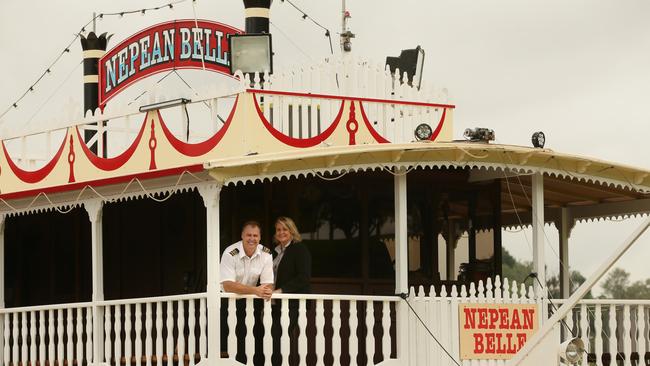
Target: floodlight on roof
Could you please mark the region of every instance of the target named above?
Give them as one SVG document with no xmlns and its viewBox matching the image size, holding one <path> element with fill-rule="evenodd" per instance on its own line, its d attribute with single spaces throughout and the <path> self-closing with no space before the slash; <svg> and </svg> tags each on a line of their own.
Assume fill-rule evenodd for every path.
<svg viewBox="0 0 650 366">
<path fill-rule="evenodd" d="M 238 34 L 229 36 L 230 58 L 230 70 L 233 75 L 238 69 L 244 73 L 253 73 L 257 72 L 261 74 L 265 72 L 272 74 L 273 70 L 272 55 L 272 41 L 271 34 L 264 33 L 258 34 Z"/>
</svg>

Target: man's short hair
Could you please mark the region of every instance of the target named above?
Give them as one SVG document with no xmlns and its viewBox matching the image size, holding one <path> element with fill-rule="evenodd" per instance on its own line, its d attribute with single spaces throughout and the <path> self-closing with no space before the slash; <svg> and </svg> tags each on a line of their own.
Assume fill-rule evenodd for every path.
<svg viewBox="0 0 650 366">
<path fill-rule="evenodd" d="M 258 221 L 252 220 L 248 220 L 250 221 L 246 221 L 242 226 L 242 234 L 244 230 L 244 229 L 249 226 L 254 228 L 256 227 L 261 233 L 261 226 Z"/>
</svg>

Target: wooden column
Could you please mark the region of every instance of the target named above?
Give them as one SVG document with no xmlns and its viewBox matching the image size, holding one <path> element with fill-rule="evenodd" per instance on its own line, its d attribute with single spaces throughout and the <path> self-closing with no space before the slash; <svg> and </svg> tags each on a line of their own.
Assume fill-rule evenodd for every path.
<svg viewBox="0 0 650 366">
<path fill-rule="evenodd" d="M 544 196 L 543 175 L 540 173 L 536 173 L 532 175 L 532 215 L 533 247 L 533 271 L 537 273 L 539 282 L 534 280 L 534 286 L 537 294 L 540 289 L 540 282 L 546 287 L 545 265 L 544 246 L 545 242 L 544 225 Z"/>
<path fill-rule="evenodd" d="M 564 299 L 569 298 L 571 290 L 570 285 L 569 249 L 568 247 L 568 243 L 571 232 L 574 225 L 574 221 L 569 208 L 563 207 L 561 210 L 560 220 L 556 224 L 559 236 L 559 252 L 560 260 L 559 267 L 560 297 Z"/>
<path fill-rule="evenodd" d="M 407 177 L 404 169 L 398 169 L 394 180 L 395 228 L 395 294 L 408 294 L 408 243 L 407 220 Z M 408 364 L 409 325 L 408 324 L 408 306 L 404 301 L 400 301 L 396 306 L 397 316 L 397 328 L 396 332 L 397 340 L 397 358 L 402 362 Z"/>
<path fill-rule="evenodd" d="M 218 184 L 210 184 L 199 188 L 199 192 L 206 208 L 206 218 L 207 274 L 207 304 L 208 322 L 207 327 L 208 349 L 208 357 L 210 365 L 215 365 L 219 363 L 220 357 L 220 310 L 221 306 L 220 285 L 220 234 L 219 203 L 220 191 L 222 186 Z"/>
<path fill-rule="evenodd" d="M 103 245 L 102 218 L 103 202 L 100 200 L 94 200 L 83 203 L 88 214 L 91 225 L 92 266 L 92 303 L 93 325 L 93 355 L 91 363 L 97 365 L 103 363 L 104 351 L 104 308 L 98 304 L 104 300 L 103 263 Z"/>
</svg>

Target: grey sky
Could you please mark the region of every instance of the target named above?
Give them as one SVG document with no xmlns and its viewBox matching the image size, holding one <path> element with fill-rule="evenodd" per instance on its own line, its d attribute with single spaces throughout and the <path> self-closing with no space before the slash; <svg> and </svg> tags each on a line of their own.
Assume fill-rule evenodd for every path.
<svg viewBox="0 0 650 366">
<path fill-rule="evenodd" d="M 547 147 L 559 151 L 586 155 L 649 168 L 650 111 L 647 106 L 650 90 L 650 0 L 552 0 L 538 1 L 504 0 L 483 1 L 457 0 L 416 1 L 348 0 L 352 30 L 358 35 L 353 44 L 355 54 L 379 63 L 388 55 L 397 56 L 401 49 L 422 45 L 426 52 L 424 78 L 427 83 L 449 89 L 451 102 L 456 103 L 455 136 L 459 138 L 466 127 L 484 126 L 495 129 L 498 143 L 529 145 L 532 132 L 542 129 L 547 135 Z M 115 12 L 161 5 L 161 1 L 76 1 L 31 1 L 3 0 L 0 4 L 1 85 L 0 92 L 0 114 L 29 86 L 91 17 L 92 12 Z M 275 0 L 271 12 L 276 68 L 286 68 L 329 57 L 329 46 L 322 30 L 304 19 L 288 3 Z M 571 265 L 588 275 L 614 246 L 619 244 L 640 220 L 605 222 L 576 225 L 571 238 Z M 80 47 L 77 41 L 37 90 L 4 118 L 6 125 L 22 125 L 82 59 Z M 98 22 L 98 31 L 114 33 L 113 45 L 146 26 L 175 18 L 193 18 L 192 5 L 190 1 L 150 14 L 108 18 Z M 214 1 L 198 0 L 196 4 L 197 17 L 219 21 L 243 28 L 243 6 L 241 0 Z M 301 8 L 332 31 L 335 54 L 339 54 L 337 33 L 340 28 L 340 1 L 292 0 Z M 52 101 L 31 123 L 44 123 L 48 113 L 58 113 L 60 102 L 82 98 L 81 68 L 77 68 Z M 650 276 L 650 267 L 646 264 L 650 248 L 650 237 L 645 237 L 618 264 L 632 272 L 634 279 Z M 505 246 L 520 258 L 531 258 L 531 252 L 522 233 L 504 235 Z M 547 246 L 547 261 L 552 271 L 557 269 L 554 252 Z M 552 246 L 558 242 L 555 230 L 547 230 Z M 278 29 L 291 37 L 292 43 Z"/>
</svg>

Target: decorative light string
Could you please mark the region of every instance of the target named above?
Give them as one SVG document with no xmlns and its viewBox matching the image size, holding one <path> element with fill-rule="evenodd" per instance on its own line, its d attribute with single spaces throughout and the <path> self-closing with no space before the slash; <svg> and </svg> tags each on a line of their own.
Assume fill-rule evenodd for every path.
<svg viewBox="0 0 650 366">
<path fill-rule="evenodd" d="M 287 1 L 286 2 L 288 3 L 295 9 L 300 13 L 303 20 L 309 20 L 318 27 L 325 31 L 325 36 L 328 38 L 329 42 L 330 51 L 332 55 L 334 54 L 333 49 L 332 43 L 331 34 L 330 30 L 317 21 L 300 8 L 294 4 L 291 0 L 280 0 L 283 2 Z"/>
<path fill-rule="evenodd" d="M 155 11 L 163 9 L 173 9 L 174 5 L 188 1 L 189 0 L 178 0 L 159 6 L 134 10 L 123 11 L 107 13 L 100 13 L 91 18 L 89 21 L 82 26 L 79 32 L 75 33 L 73 38 L 41 74 L 19 97 L 0 114 L 0 119 L 4 117 L 12 108 L 18 108 L 19 104 L 29 93 L 34 91 L 36 87 L 46 75 L 50 74 L 53 68 L 61 59 L 64 55 L 70 52 L 70 48 L 80 37 L 82 33 L 86 32 L 86 28 L 98 19 L 102 19 L 107 16 L 114 16 L 123 17 L 124 15 L 139 14 L 145 15 L 147 11 Z M 193 4 L 197 0 L 192 0 Z"/>
</svg>

